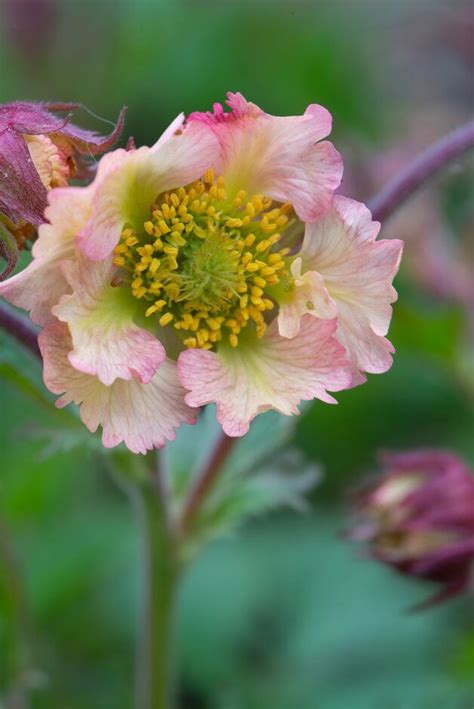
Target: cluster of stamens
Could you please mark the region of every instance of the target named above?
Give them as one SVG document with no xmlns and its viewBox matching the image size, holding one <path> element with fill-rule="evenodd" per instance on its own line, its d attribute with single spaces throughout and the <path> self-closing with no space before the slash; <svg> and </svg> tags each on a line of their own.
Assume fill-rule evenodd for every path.
<svg viewBox="0 0 474 709">
<path fill-rule="evenodd" d="M 274 249 L 290 219 L 291 205 L 285 204 L 272 209 L 272 200 L 260 194 L 249 197 L 242 189 L 232 200 L 228 199 L 223 178 L 216 179 L 212 170 L 208 170 L 202 179 L 187 187 L 160 195 L 151 209 L 151 216 L 140 231 L 127 225 L 114 252 L 114 264 L 122 269 L 124 279 L 128 281 L 133 295 L 149 304 L 144 314 L 148 317 L 158 314 L 160 326 L 172 325 L 181 334 L 185 347 L 210 349 L 226 336 L 231 347 L 237 347 L 242 330 L 252 323 L 258 336 L 262 337 L 267 327 L 265 313 L 276 306 L 271 296 L 272 288 L 285 279 L 291 281 L 285 259 L 290 249 Z"/>
</svg>

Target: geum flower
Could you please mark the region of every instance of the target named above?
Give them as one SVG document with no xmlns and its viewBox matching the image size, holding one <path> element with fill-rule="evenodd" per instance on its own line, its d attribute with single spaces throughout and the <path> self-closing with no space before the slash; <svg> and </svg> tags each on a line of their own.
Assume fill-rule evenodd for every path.
<svg viewBox="0 0 474 709">
<path fill-rule="evenodd" d="M 120 112 L 114 131 L 108 136 L 100 136 L 96 132 L 83 129 L 70 122 L 71 114 L 82 106 L 72 103 L 55 103 L 14 102 L 0 105 L 0 219 L 19 240 L 32 234 L 35 228 L 44 221 L 44 213 L 47 203 L 47 193 L 52 188 L 66 186 L 73 177 L 86 177 L 89 171 L 89 158 L 104 153 L 116 142 L 123 128 L 125 109 Z"/>
<path fill-rule="evenodd" d="M 366 542 L 371 556 L 404 574 L 439 584 L 440 591 L 419 606 L 421 608 L 446 599 L 465 590 L 468 585 L 474 558 L 474 476 L 463 461 L 450 452 L 430 449 L 381 455 L 381 460 L 386 471 L 380 478 L 369 483 L 354 498 L 355 521 L 349 533 L 352 539 Z"/>
<path fill-rule="evenodd" d="M 30 311 L 33 320 L 45 327 L 40 336 L 45 382 L 50 390 L 61 395 L 59 407 L 73 401 L 81 405 L 81 418 L 92 431 L 102 424 L 104 446 L 113 446 L 122 441 L 135 453 L 165 444 L 180 423 L 194 421 L 198 407 L 215 401 L 218 418 L 228 436 L 244 435 L 255 415 L 272 408 L 286 415 L 297 414 L 300 401 L 316 398 L 335 404 L 331 394 L 363 380 L 363 371 L 380 372 L 389 368 L 391 347 L 384 338 L 390 319 L 390 303 L 396 296 L 390 284 L 399 264 L 401 243 L 374 241 L 378 230 L 365 206 L 343 198 L 332 199 L 342 175 L 342 160 L 332 144 L 323 140 L 331 130 L 331 115 L 321 106 L 311 105 L 301 117 L 272 117 L 238 94 L 228 94 L 229 114 L 217 103 L 212 113 L 179 116 L 154 146 L 131 151 L 118 150 L 102 158 L 94 183 L 85 188 L 54 189 L 49 195 L 48 224 L 41 226 L 30 266 L 0 287 L 6 299 Z"/>
</svg>

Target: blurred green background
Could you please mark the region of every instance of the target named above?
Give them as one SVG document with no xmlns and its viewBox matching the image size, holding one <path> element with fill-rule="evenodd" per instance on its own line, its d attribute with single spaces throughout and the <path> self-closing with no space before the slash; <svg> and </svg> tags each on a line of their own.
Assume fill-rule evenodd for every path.
<svg viewBox="0 0 474 709">
<path fill-rule="evenodd" d="M 247 526 L 238 536 L 211 544 L 188 574 L 180 600 L 178 653 L 182 709 L 472 709 L 474 664 L 472 604 L 464 598 L 415 616 L 405 612 L 431 590 L 401 578 L 365 559 L 339 537 L 347 515 L 346 491 L 375 465 L 377 450 L 435 446 L 448 447 L 474 462 L 472 331 L 463 284 L 469 273 L 474 225 L 472 159 L 465 158 L 416 196 L 381 232 L 406 239 L 405 262 L 396 283 L 400 294 L 390 334 L 398 352 L 392 370 L 359 388 L 339 394 L 337 408 L 316 402 L 299 418 L 293 443 L 325 472 L 306 516 L 277 512 Z M 342 193 L 366 200 L 419 150 L 468 118 L 473 106 L 473 5 L 456 0 L 208 1 L 182 0 L 0 0 L 0 103 L 18 99 L 80 101 L 101 116 L 113 121 L 123 103 L 129 107 L 125 136 L 134 135 L 137 144 L 151 144 L 179 111 L 206 110 L 229 90 L 236 90 L 274 114 L 298 114 L 311 102 L 323 103 L 334 115 L 333 139 L 347 163 Z M 33 397 L 6 380 L 1 382 L 0 474 L 0 540 L 9 538 L 24 580 L 34 642 L 35 709 L 127 709 L 131 704 L 137 573 L 137 541 L 133 515 L 127 501 L 91 452 L 57 450 L 45 456 L 45 440 L 38 441 L 38 429 L 58 424 Z M 8 668 L 13 618 L 6 580 L 0 576 L 0 689 Z M 38 365 L 3 337 L 0 341 L 3 373 L 12 361 L 34 377 Z M 82 124 L 106 132 L 109 126 L 83 112 Z"/>
</svg>

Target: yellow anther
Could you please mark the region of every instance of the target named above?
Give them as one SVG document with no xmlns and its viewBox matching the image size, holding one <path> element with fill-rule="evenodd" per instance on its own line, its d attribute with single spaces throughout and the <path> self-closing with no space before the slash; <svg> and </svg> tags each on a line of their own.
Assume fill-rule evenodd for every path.
<svg viewBox="0 0 474 709">
<path fill-rule="evenodd" d="M 138 238 L 134 235 L 133 235 L 126 238 L 125 242 L 128 247 L 132 247 L 139 243 L 139 242 Z"/>
<path fill-rule="evenodd" d="M 203 180 L 204 182 L 208 184 L 212 184 L 214 182 L 215 176 L 214 172 L 212 168 L 210 168 L 204 173 Z"/>
<path fill-rule="evenodd" d="M 212 329 L 210 330 L 216 331 L 220 330 L 220 324 L 218 320 L 214 318 L 208 318 L 206 322 L 207 322 L 208 327 Z"/>
<path fill-rule="evenodd" d="M 153 258 L 150 264 L 148 269 L 149 273 L 154 274 L 155 274 L 160 266 L 161 262 L 158 258 Z"/>
<path fill-rule="evenodd" d="M 163 252 L 168 255 L 171 256 L 175 257 L 179 254 L 179 249 L 175 246 L 169 245 L 165 245 L 163 248 Z"/>
<path fill-rule="evenodd" d="M 163 327 L 167 325 L 173 321 L 173 317 L 174 317 L 172 313 L 168 312 L 161 316 L 159 320 L 159 325 Z"/>
<path fill-rule="evenodd" d="M 145 287 L 141 287 L 134 292 L 135 297 L 139 299 L 140 299 L 146 294 L 147 290 Z"/>
<path fill-rule="evenodd" d="M 125 253 L 128 249 L 126 244 L 122 243 L 120 244 L 118 244 L 114 249 L 114 253 L 118 255 Z"/>
<path fill-rule="evenodd" d="M 226 225 L 229 228 L 238 228 L 242 227 L 242 220 L 238 218 L 231 218 L 227 220 Z"/>
<path fill-rule="evenodd" d="M 164 220 L 159 220 L 157 225 L 159 230 L 162 235 L 164 235 L 170 232 L 170 228 L 166 223 Z"/>
<path fill-rule="evenodd" d="M 113 259 L 113 264 L 118 267 L 121 267 L 125 265 L 125 260 L 123 256 L 115 256 Z"/>
<path fill-rule="evenodd" d="M 274 267 L 270 266 L 266 266 L 260 269 L 260 275 L 263 277 L 269 275 L 274 274 L 276 269 Z"/>
<path fill-rule="evenodd" d="M 186 347 L 191 348 L 193 349 L 197 347 L 197 339 L 194 337 L 189 337 L 183 341 L 183 343 Z"/>
<path fill-rule="evenodd" d="M 263 295 L 264 292 L 263 289 L 257 286 L 252 286 L 251 291 L 252 295 L 255 296 L 259 297 Z"/>
<path fill-rule="evenodd" d="M 260 287 L 260 289 L 262 289 L 266 287 L 267 283 L 267 281 L 259 276 L 255 276 L 252 281 L 256 284 L 255 285 Z M 252 290 L 253 292 L 253 287 Z"/>
<path fill-rule="evenodd" d="M 141 287 L 143 284 L 143 280 L 141 277 L 137 277 L 132 281 L 131 285 L 133 289 L 137 289 Z"/>
<path fill-rule="evenodd" d="M 273 309 L 275 305 L 273 301 L 267 298 L 264 298 L 262 301 L 264 306 L 266 310 L 271 310 Z"/>
<path fill-rule="evenodd" d="M 262 240 L 257 244 L 255 248 L 258 253 L 261 253 L 267 249 L 271 246 L 271 242 L 268 240 Z"/>
<path fill-rule="evenodd" d="M 248 202 L 245 208 L 246 213 L 251 219 L 254 218 L 256 213 L 255 206 L 252 202 Z"/>
<path fill-rule="evenodd" d="M 144 223 L 144 228 L 146 232 L 150 235 L 154 235 L 154 230 L 155 228 L 153 222 L 149 221 L 148 221 Z"/>
<path fill-rule="evenodd" d="M 231 346 L 231 347 L 236 348 L 238 347 L 238 337 L 235 333 L 231 333 L 229 336 L 229 342 Z"/>
<path fill-rule="evenodd" d="M 152 304 L 145 312 L 145 317 L 149 317 L 154 314 L 157 310 L 156 304 Z"/>
<path fill-rule="evenodd" d="M 251 262 L 246 265 L 246 271 L 250 273 L 253 273 L 259 270 L 259 268 L 260 268 L 258 264 L 254 262 Z"/>
</svg>

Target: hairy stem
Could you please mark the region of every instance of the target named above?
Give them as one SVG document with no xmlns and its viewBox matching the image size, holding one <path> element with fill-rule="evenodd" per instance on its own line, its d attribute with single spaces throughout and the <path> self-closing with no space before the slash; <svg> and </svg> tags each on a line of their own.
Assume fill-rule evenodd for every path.
<svg viewBox="0 0 474 709">
<path fill-rule="evenodd" d="M 442 169 L 449 163 L 474 147 L 474 121 L 471 121 L 450 133 L 431 146 L 416 159 L 403 171 L 385 186 L 369 203 L 369 207 L 375 220 L 382 221 L 386 219 L 408 198 L 433 175 Z"/>
<path fill-rule="evenodd" d="M 179 564 L 176 544 L 169 522 L 159 471 L 155 470 L 152 479 L 136 486 L 134 495 L 137 508 L 142 547 L 142 561 L 140 625 L 137 649 L 136 686 L 136 709 L 170 709 L 173 701 L 174 621 L 177 587 L 179 576 Z"/>
<path fill-rule="evenodd" d="M 184 506 L 181 522 L 181 528 L 184 533 L 190 530 L 197 514 L 202 504 L 217 478 L 224 463 L 238 439 L 229 437 L 222 432 L 204 467 L 192 486 Z"/>
</svg>

